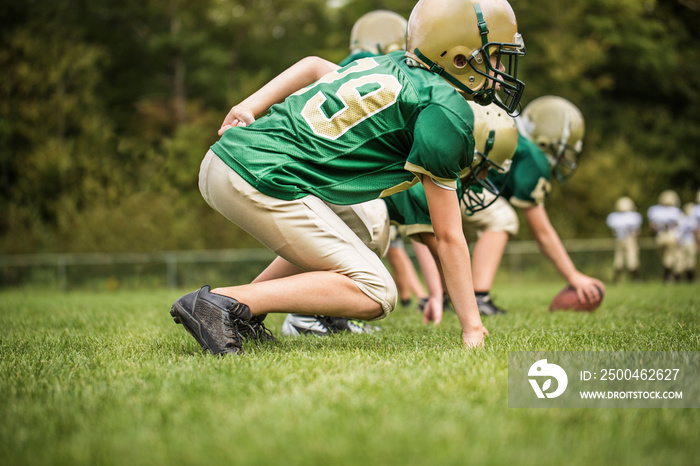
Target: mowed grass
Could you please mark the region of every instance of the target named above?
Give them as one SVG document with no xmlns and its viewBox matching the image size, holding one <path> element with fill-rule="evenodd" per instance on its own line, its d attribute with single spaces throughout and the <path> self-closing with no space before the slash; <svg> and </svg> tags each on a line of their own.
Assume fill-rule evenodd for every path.
<svg viewBox="0 0 700 466">
<path fill-rule="evenodd" d="M 508 351 L 566 350 L 699 351 L 700 290 L 697 286 L 648 283 L 610 286 L 602 306 L 596 313 L 549 313 L 545 308 L 562 284 L 501 285 L 494 293 L 498 303 L 511 311 L 507 315 L 483 319 L 491 332 L 485 350 L 471 351 L 461 348 L 459 326 L 454 312 L 447 314 L 441 327 L 422 326 L 415 310 L 400 308 L 379 324 L 384 330 L 376 335 L 341 335 L 330 338 L 281 338 L 276 345 L 248 345 L 245 356 L 224 358 L 203 354 L 195 341 L 168 314 L 171 302 L 188 290 L 120 291 L 114 293 L 18 291 L 0 291 L 0 465 L 470 465 L 683 465 L 698 464 L 700 419 L 697 409 L 508 409 Z M 280 338 L 283 315 L 269 316 L 268 325 Z"/>
</svg>

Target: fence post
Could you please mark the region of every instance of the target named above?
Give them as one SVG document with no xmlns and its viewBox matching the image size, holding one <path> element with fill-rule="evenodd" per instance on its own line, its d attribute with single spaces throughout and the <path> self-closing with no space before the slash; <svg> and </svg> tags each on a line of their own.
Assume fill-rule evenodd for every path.
<svg viewBox="0 0 700 466">
<path fill-rule="evenodd" d="M 177 257 L 173 254 L 166 254 L 167 274 L 167 284 L 169 288 L 173 289 L 177 289 Z"/>
<path fill-rule="evenodd" d="M 61 292 L 67 292 L 67 270 L 66 259 L 64 255 L 57 255 L 57 271 L 58 287 Z"/>
</svg>

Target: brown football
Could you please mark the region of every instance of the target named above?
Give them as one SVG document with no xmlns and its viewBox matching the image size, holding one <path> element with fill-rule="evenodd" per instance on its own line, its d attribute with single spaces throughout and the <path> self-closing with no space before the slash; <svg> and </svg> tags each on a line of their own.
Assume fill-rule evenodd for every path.
<svg viewBox="0 0 700 466">
<path fill-rule="evenodd" d="M 589 312 L 593 311 L 599 307 L 603 299 L 603 293 L 601 289 L 597 288 L 599 296 L 599 300 L 588 303 L 579 301 L 578 297 L 574 288 L 567 284 L 552 300 L 549 307 L 549 311 L 570 310 Z"/>
</svg>

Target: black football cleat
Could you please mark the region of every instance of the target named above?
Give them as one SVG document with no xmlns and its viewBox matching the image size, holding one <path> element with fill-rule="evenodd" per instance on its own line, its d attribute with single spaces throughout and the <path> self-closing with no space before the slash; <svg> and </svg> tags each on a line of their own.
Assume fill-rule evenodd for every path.
<svg viewBox="0 0 700 466">
<path fill-rule="evenodd" d="M 484 296 L 476 296 L 477 303 L 480 314 L 486 316 L 490 316 L 504 314 L 507 312 L 505 310 L 495 305 L 488 294 Z"/>
<path fill-rule="evenodd" d="M 216 354 L 235 353 L 244 354 L 241 335 L 238 328 L 246 325 L 252 319 L 252 314 L 248 306 L 232 298 L 210 292 L 210 287 L 206 285 L 199 290 L 186 294 L 173 303 L 170 313 L 176 323 L 183 325 L 188 332 L 192 335 L 202 348 Z"/>
<path fill-rule="evenodd" d="M 243 340 L 252 340 L 258 342 L 264 341 L 273 342 L 277 341 L 272 332 L 267 328 L 263 322 L 268 314 L 260 314 L 262 315 L 253 316 L 249 321 L 237 320 L 237 329 Z"/>
</svg>

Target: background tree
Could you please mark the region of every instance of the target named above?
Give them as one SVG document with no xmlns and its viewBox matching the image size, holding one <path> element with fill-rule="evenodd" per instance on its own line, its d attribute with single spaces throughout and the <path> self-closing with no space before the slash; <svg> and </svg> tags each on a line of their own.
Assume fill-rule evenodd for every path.
<svg viewBox="0 0 700 466">
<path fill-rule="evenodd" d="M 384 8 L 409 16 L 413 0 L 103 0 L 60 2 L 45 0 L 6 0 L 0 4 L 0 70 L 0 230 L 0 252 L 67 251 L 133 251 L 256 246 L 256 242 L 206 206 L 197 189 L 197 168 L 206 149 L 217 140 L 216 130 L 229 108 L 303 56 L 318 55 L 338 63 L 347 55 L 350 30 L 356 19 L 369 10 Z M 580 106 L 588 123 L 585 150 L 578 173 L 548 199 L 548 211 L 563 237 L 609 236 L 604 221 L 616 198 L 624 194 L 634 198 L 642 211 L 655 202 L 659 191 L 673 186 L 687 202 L 700 185 L 700 168 L 696 151 L 700 144 L 700 53 L 697 49 L 700 3 L 696 0 L 659 2 L 652 0 L 545 0 L 534 2 L 511 0 L 529 52 L 522 62 L 521 77 L 528 83 L 523 105 L 544 94 L 557 94 Z"/>
</svg>

